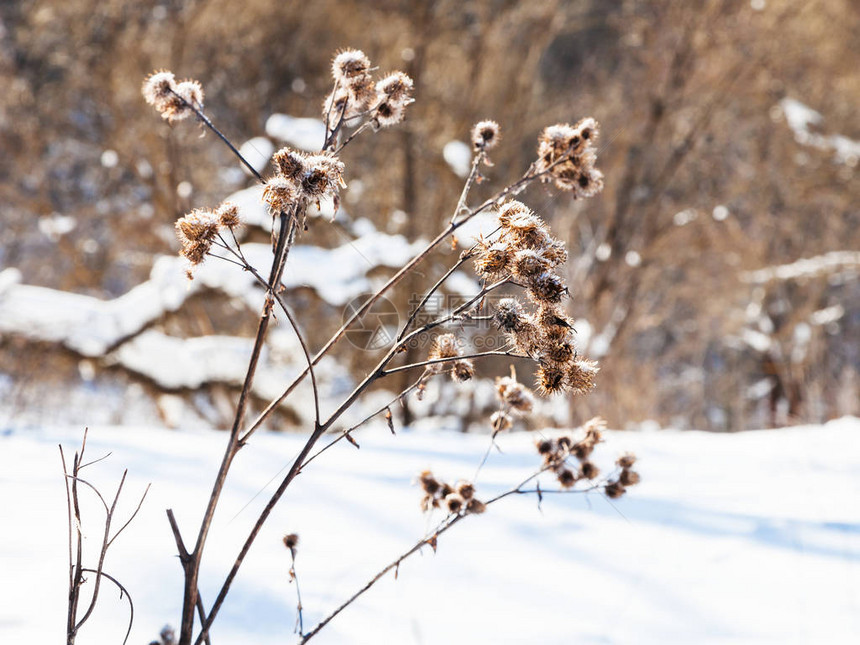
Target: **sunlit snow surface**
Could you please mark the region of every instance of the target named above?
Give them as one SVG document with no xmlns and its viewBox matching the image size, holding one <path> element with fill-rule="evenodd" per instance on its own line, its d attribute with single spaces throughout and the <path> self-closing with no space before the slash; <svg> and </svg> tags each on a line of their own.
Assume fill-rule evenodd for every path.
<svg viewBox="0 0 860 645">
<path fill-rule="evenodd" d="M 437 554 L 428 549 L 401 565 L 398 579 L 388 576 L 311 642 L 335 644 L 524 644 L 856 643 L 860 635 L 860 420 L 847 418 L 821 426 L 732 434 L 685 432 L 610 433 L 598 452 L 605 467 L 622 451 L 636 451 L 643 483 L 614 504 L 599 494 L 546 496 L 539 510 L 533 496 L 504 500 L 479 517 L 469 518 L 440 538 Z M 358 436 L 360 451 L 344 443 L 327 452 L 300 476 L 260 536 L 213 630 L 213 643 L 294 643 L 295 591 L 288 581 L 289 557 L 279 538 L 293 530 L 301 535 L 297 564 L 306 626 L 312 626 L 397 554 L 412 545 L 429 525 L 418 509 L 419 492 L 409 482 L 424 467 L 446 478 L 471 477 L 488 441 L 486 436 L 401 430 L 395 438 L 383 427 Z M 172 506 L 189 542 L 227 437 L 217 432 L 176 432 L 126 427 L 91 428 L 88 456 L 113 455 L 89 469 L 89 479 L 110 495 L 124 467 L 130 469 L 121 509 L 128 513 L 147 481 L 153 487 L 140 515 L 110 551 L 105 568 L 132 592 L 137 615 L 131 643 L 148 643 L 166 622 L 176 623 L 180 605 L 181 575 L 164 510 Z M 0 439 L 0 498 L 4 514 L 0 545 L 0 643 L 55 643 L 63 640 L 67 570 L 65 503 L 57 442 L 73 452 L 80 430 L 7 431 Z M 270 489 L 254 498 L 301 447 L 301 437 L 271 434 L 257 437 L 238 457 L 208 542 L 201 583 L 203 598 L 209 602 Z M 486 498 L 527 475 L 537 463 L 532 446 L 535 433 L 500 436 L 501 453 L 494 453 L 477 481 L 478 495 Z M 99 608 L 79 636 L 80 643 L 121 643 L 127 610 L 113 589 L 105 586 Z M 97 507 L 87 504 L 84 517 L 89 549 L 99 540 Z"/>
</svg>

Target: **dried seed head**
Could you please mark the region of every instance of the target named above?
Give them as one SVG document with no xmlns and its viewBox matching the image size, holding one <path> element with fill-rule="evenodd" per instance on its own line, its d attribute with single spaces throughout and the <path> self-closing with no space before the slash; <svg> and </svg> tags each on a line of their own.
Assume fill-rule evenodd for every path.
<svg viewBox="0 0 860 645">
<path fill-rule="evenodd" d="M 530 209 L 520 202 L 515 200 L 511 200 L 501 205 L 498 209 L 498 217 L 499 223 L 503 226 L 508 226 L 511 220 L 515 217 L 521 215 L 527 215 L 531 214 Z"/>
<path fill-rule="evenodd" d="M 486 504 L 480 501 L 476 498 L 473 498 L 468 501 L 466 509 L 468 513 L 477 514 L 483 514 L 486 510 Z"/>
<path fill-rule="evenodd" d="M 444 502 L 446 507 L 450 513 L 457 513 L 461 511 L 465 504 L 465 500 L 459 493 L 451 493 L 444 497 Z"/>
<path fill-rule="evenodd" d="M 536 449 L 540 455 L 547 455 L 553 453 L 555 449 L 555 445 L 553 441 L 549 439 L 540 439 L 535 442 Z"/>
<path fill-rule="evenodd" d="M 569 435 L 563 435 L 558 437 L 556 441 L 557 445 L 559 451 L 569 453 L 571 450 L 573 443 L 573 438 Z"/>
<path fill-rule="evenodd" d="M 346 49 L 337 53 L 332 64 L 332 72 L 334 80 L 343 86 L 349 86 L 364 75 L 368 73 L 370 66 L 370 62 L 368 58 L 362 51 L 353 49 Z"/>
<path fill-rule="evenodd" d="M 238 207 L 234 204 L 230 202 L 223 202 L 216 211 L 216 215 L 218 216 L 220 225 L 232 230 L 239 226 L 241 222 L 239 215 Z"/>
<path fill-rule="evenodd" d="M 273 162 L 279 175 L 286 179 L 296 182 L 307 172 L 306 155 L 300 152 L 293 150 L 288 147 L 284 147 L 276 152 L 273 156 Z"/>
<path fill-rule="evenodd" d="M 607 422 L 603 417 L 597 416 L 588 420 L 583 426 L 583 430 L 588 438 L 596 442 L 601 442 L 601 434 L 607 427 Z"/>
<path fill-rule="evenodd" d="M 566 374 L 563 365 L 572 360 L 575 354 L 573 346 L 570 342 L 563 340 L 558 340 L 548 337 L 542 345 L 540 349 L 540 360 L 542 364 L 559 372 L 559 378 L 563 381 L 558 384 L 562 389 L 565 385 L 564 381 Z"/>
<path fill-rule="evenodd" d="M 568 258 L 568 253 L 564 243 L 559 240 L 551 239 L 547 243 L 542 249 L 543 256 L 550 262 L 553 267 L 557 266 L 566 262 Z"/>
<path fill-rule="evenodd" d="M 517 329 L 511 333 L 516 349 L 530 356 L 539 352 L 542 340 L 542 337 L 539 329 L 530 316 L 523 316 Z"/>
<path fill-rule="evenodd" d="M 303 193 L 308 199 L 317 200 L 324 196 L 336 197 L 340 187 L 346 186 L 343 180 L 344 164 L 333 154 L 326 153 L 308 156 L 304 159 L 306 171 L 299 181 Z"/>
<path fill-rule="evenodd" d="M 460 352 L 456 336 L 451 333 L 439 335 L 435 338 L 428 357 L 428 360 L 451 358 L 459 356 Z"/>
<path fill-rule="evenodd" d="M 372 121 L 377 129 L 382 128 L 389 127 L 402 121 L 405 115 L 405 105 L 400 103 L 396 103 L 390 100 L 386 100 L 378 104 L 373 113 Z"/>
<path fill-rule="evenodd" d="M 514 332 L 521 328 L 524 317 L 522 303 L 513 298 L 503 298 L 498 303 L 493 318 L 499 329 L 509 332 Z"/>
<path fill-rule="evenodd" d="M 463 359 L 454 362 L 452 372 L 452 379 L 456 382 L 461 383 L 472 379 L 475 373 L 474 364 L 470 359 Z"/>
<path fill-rule="evenodd" d="M 471 137 L 473 148 L 477 151 L 488 151 L 495 147 L 501 138 L 499 126 L 497 122 L 490 120 L 485 120 L 477 123 L 472 130 Z"/>
<path fill-rule="evenodd" d="M 443 498 L 443 499 L 454 492 L 454 491 L 451 485 L 447 483 L 442 483 L 440 489 L 438 493 L 438 497 Z"/>
<path fill-rule="evenodd" d="M 474 485 L 470 482 L 465 480 L 461 480 L 455 485 L 455 489 L 458 494 L 465 500 L 469 500 L 473 498 L 475 490 Z"/>
<path fill-rule="evenodd" d="M 199 264 L 205 259 L 218 232 L 220 224 L 218 216 L 210 210 L 196 209 L 175 222 L 175 229 L 181 245 L 180 255 L 186 258 L 193 267 Z"/>
<path fill-rule="evenodd" d="M 575 474 L 568 468 L 564 468 L 557 471 L 557 478 L 561 486 L 565 489 L 570 488 L 576 483 L 577 479 Z"/>
<path fill-rule="evenodd" d="M 484 250 L 475 260 L 475 269 L 477 274 L 482 277 L 489 280 L 499 278 L 506 273 L 512 257 L 512 250 L 507 244 L 501 243 L 495 243 Z"/>
<path fill-rule="evenodd" d="M 299 538 L 298 534 L 294 533 L 290 533 L 283 538 L 284 545 L 290 550 L 294 550 L 297 546 L 299 542 Z"/>
<path fill-rule="evenodd" d="M 498 398 L 515 410 L 525 413 L 531 412 L 533 407 L 533 398 L 528 389 L 512 377 L 496 377 L 496 389 Z"/>
<path fill-rule="evenodd" d="M 528 281 L 529 294 L 532 299 L 539 303 L 557 304 L 569 292 L 562 278 L 551 272 L 545 272 L 538 275 L 532 276 Z"/>
<path fill-rule="evenodd" d="M 611 482 L 606 485 L 604 489 L 606 495 L 611 499 L 617 499 L 623 496 L 625 492 L 625 487 L 621 483 L 616 481 L 617 482 Z"/>
<path fill-rule="evenodd" d="M 263 193 L 263 200 L 268 204 L 270 211 L 274 214 L 287 211 L 293 205 L 297 203 L 299 197 L 296 186 L 292 181 L 281 176 L 274 176 L 266 182 Z"/>
<path fill-rule="evenodd" d="M 599 471 L 598 467 L 589 461 L 583 461 L 580 466 L 580 477 L 591 480 L 595 478 L 599 475 Z"/>
<path fill-rule="evenodd" d="M 203 108 L 204 92 L 202 86 L 199 82 L 190 79 L 180 82 L 176 87 L 176 92 L 185 102 L 199 110 Z"/>
<path fill-rule="evenodd" d="M 632 470 L 624 468 L 619 477 L 619 482 L 624 486 L 632 486 L 638 484 L 640 481 L 640 477 L 638 473 Z"/>
<path fill-rule="evenodd" d="M 169 101 L 172 96 L 172 90 L 175 90 L 176 84 L 174 74 L 169 71 L 163 70 L 152 73 L 147 77 L 142 86 L 142 93 L 146 102 L 155 107 L 160 113 L 165 103 Z"/>
<path fill-rule="evenodd" d="M 503 411 L 496 411 L 490 416 L 491 427 L 495 433 L 509 430 L 513 424 L 513 420 L 510 415 Z"/>
<path fill-rule="evenodd" d="M 433 495 L 441 489 L 441 485 L 430 470 L 426 470 L 419 474 L 418 481 L 424 491 L 429 495 Z"/>
<path fill-rule="evenodd" d="M 558 393 L 562 391 L 564 386 L 565 372 L 563 368 L 556 365 L 549 364 L 540 366 L 537 371 L 537 388 L 540 395 L 545 396 Z"/>
<path fill-rule="evenodd" d="M 616 462 L 618 466 L 624 469 L 629 469 L 635 464 L 636 460 L 636 456 L 631 453 L 627 453 L 618 458 Z"/>
<path fill-rule="evenodd" d="M 578 460 L 583 461 L 587 460 L 593 451 L 594 450 L 595 442 L 587 439 L 583 439 L 573 445 L 571 450 Z"/>
<path fill-rule="evenodd" d="M 411 94 L 413 90 L 413 82 L 411 78 L 403 72 L 398 71 L 388 75 L 376 83 L 376 90 L 378 94 L 386 96 L 391 103 L 405 105 L 411 101 Z"/>
<path fill-rule="evenodd" d="M 545 272 L 552 268 L 552 264 L 544 255 L 541 250 L 527 249 L 520 249 L 514 255 L 512 265 L 512 272 L 515 277 L 522 280 L 526 280 Z"/>
<path fill-rule="evenodd" d="M 574 394 L 583 394 L 588 392 L 595 387 L 595 377 L 599 369 L 598 364 L 594 361 L 586 359 L 574 360 L 569 364 L 566 379 L 566 387 L 571 390 Z"/>
</svg>

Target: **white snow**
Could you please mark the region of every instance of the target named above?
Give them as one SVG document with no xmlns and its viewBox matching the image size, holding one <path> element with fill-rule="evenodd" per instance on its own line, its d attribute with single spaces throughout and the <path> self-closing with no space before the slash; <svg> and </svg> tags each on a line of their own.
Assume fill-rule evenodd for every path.
<svg viewBox="0 0 860 645">
<path fill-rule="evenodd" d="M 0 333 L 17 334 L 34 340 L 60 343 L 85 356 L 100 356 L 168 312 L 178 310 L 189 296 L 207 287 L 241 299 L 255 310 L 261 306 L 264 293 L 255 284 L 252 276 L 233 265 L 210 258 L 195 273 L 195 279 L 189 282 L 185 276 L 185 262 L 176 256 L 156 257 L 149 280 L 113 300 L 103 300 L 90 296 L 19 283 L 21 274 L 6 269 L 0 276 Z M 341 306 L 353 298 L 371 290 L 373 285 L 366 273 L 379 267 L 398 268 L 425 246 L 421 239 L 411 244 L 401 235 L 392 236 L 375 231 L 333 249 L 299 245 L 292 249 L 283 280 L 286 289 L 305 287 L 313 289 L 330 305 Z M 252 265 L 261 269 L 271 264 L 271 245 L 262 243 L 243 245 L 243 252 Z"/>
<path fill-rule="evenodd" d="M 595 453 L 604 468 L 624 450 L 637 452 L 643 482 L 613 504 L 600 495 L 546 495 L 539 510 L 534 496 L 516 496 L 491 507 L 485 515 L 469 518 L 439 538 L 437 554 L 427 549 L 401 564 L 398 578 L 388 575 L 313 640 L 318 644 L 420 643 L 473 644 L 566 643 L 636 645 L 853 643 L 860 641 L 860 419 L 845 418 L 825 425 L 733 434 L 664 431 L 611 433 Z M 289 557 L 279 538 L 289 531 L 300 534 L 297 563 L 306 629 L 317 622 L 391 560 L 414 543 L 430 525 L 418 510 L 419 491 L 409 483 L 425 467 L 445 478 L 471 477 L 486 447 L 488 437 L 440 432 L 411 432 L 377 427 L 357 435 L 360 451 L 343 442 L 314 463 L 298 478 L 260 535 L 213 629 L 213 643 L 294 643 L 295 589 L 288 581 Z M 123 468 L 130 470 L 119 512 L 127 517 L 147 482 L 153 486 L 140 515 L 109 551 L 105 569 L 124 583 L 134 598 L 136 619 L 130 643 L 148 643 L 166 622 L 176 624 L 181 602 L 181 573 L 163 509 L 172 507 L 189 542 L 227 439 L 223 433 L 163 431 L 128 427 L 98 427 L 90 429 L 88 456 L 113 455 L 89 469 L 88 479 L 111 495 Z M 80 439 L 80 429 L 43 428 L 0 435 L 0 497 L 3 501 L 4 530 L 0 534 L 0 642 L 61 643 L 64 630 L 67 580 L 66 513 L 57 442 L 71 454 Z M 202 598 L 210 603 L 251 524 L 303 439 L 297 435 L 258 435 L 237 458 L 208 542 L 201 581 Z M 478 496 L 486 498 L 528 475 L 537 464 L 530 433 L 501 435 L 502 454 L 493 453 L 477 481 Z M 126 605 L 108 585 L 95 614 L 79 635 L 81 643 L 119 643 L 125 630 Z M 85 496 L 84 525 L 89 550 L 99 539 L 98 509 Z"/>
<path fill-rule="evenodd" d="M 326 134 L 324 122 L 318 119 L 310 118 L 297 118 L 277 113 L 272 115 L 266 120 L 265 131 L 268 136 L 309 152 L 319 151 L 324 143 Z"/>
<path fill-rule="evenodd" d="M 239 150 L 240 154 L 246 159 L 257 172 L 262 174 L 266 169 L 275 150 L 274 144 L 267 137 L 255 137 L 241 144 Z M 250 175 L 250 171 L 242 164 L 243 171 Z"/>
<path fill-rule="evenodd" d="M 778 265 L 744 273 L 740 278 L 745 282 L 755 284 L 765 284 L 774 280 L 782 281 L 800 278 L 810 278 L 822 275 L 833 274 L 843 270 L 856 272 L 860 267 L 860 251 L 832 251 L 821 255 L 809 258 L 803 258 L 791 263 L 783 265 Z"/>
<path fill-rule="evenodd" d="M 470 146 L 463 142 L 456 140 L 452 140 L 445 144 L 443 148 L 443 157 L 445 161 L 456 175 L 464 179 L 469 176 L 472 162 L 472 152 Z"/>
<path fill-rule="evenodd" d="M 796 140 L 799 144 L 834 153 L 834 163 L 856 166 L 860 157 L 860 142 L 841 135 L 823 135 L 813 131 L 813 127 L 823 127 L 824 118 L 821 114 L 797 100 L 789 97 L 780 100 L 779 105 L 789 127 L 793 132 Z"/>
</svg>

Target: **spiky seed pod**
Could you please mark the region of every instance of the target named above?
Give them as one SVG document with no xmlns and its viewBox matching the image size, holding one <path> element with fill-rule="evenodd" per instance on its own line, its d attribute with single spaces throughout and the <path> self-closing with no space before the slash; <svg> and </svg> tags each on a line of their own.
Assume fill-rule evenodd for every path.
<svg viewBox="0 0 860 645">
<path fill-rule="evenodd" d="M 364 75 L 368 73 L 370 66 L 370 62 L 368 58 L 362 51 L 353 49 L 346 49 L 337 53 L 332 64 L 332 74 L 335 81 L 344 86 L 349 86 Z"/>
<path fill-rule="evenodd" d="M 546 342 L 542 344 L 540 351 L 540 358 L 541 362 L 558 370 L 560 378 L 563 382 L 567 374 L 562 366 L 572 360 L 574 355 L 574 350 L 571 343 L 563 340 L 556 340 L 550 337 L 546 337 Z M 560 387 L 564 387 L 564 383 L 559 383 Z"/>
<path fill-rule="evenodd" d="M 373 113 L 372 121 L 376 129 L 389 127 L 402 121 L 405 115 L 405 106 L 399 103 L 395 103 L 389 100 L 387 100 L 378 104 Z"/>
<path fill-rule="evenodd" d="M 484 250 L 475 260 L 475 269 L 477 274 L 486 279 L 495 279 L 506 273 L 512 258 L 512 250 L 507 244 L 501 243 L 495 243 Z"/>
<path fill-rule="evenodd" d="M 555 338 L 565 338 L 567 333 L 572 329 L 574 321 L 568 316 L 558 306 L 550 304 L 541 304 L 537 317 L 537 321 L 542 330 L 547 334 Z"/>
<path fill-rule="evenodd" d="M 449 495 L 454 492 L 454 491 L 451 485 L 447 483 L 442 483 L 441 487 L 438 493 L 438 497 L 443 499 Z"/>
<path fill-rule="evenodd" d="M 395 104 L 406 105 L 411 101 L 411 94 L 413 90 L 413 82 L 411 78 L 403 72 L 397 71 L 388 75 L 376 83 L 376 90 L 378 94 L 387 96 L 389 101 Z"/>
<path fill-rule="evenodd" d="M 178 83 L 175 91 L 185 102 L 199 110 L 203 108 L 204 96 L 204 92 L 201 84 L 194 80 L 189 79 Z"/>
<path fill-rule="evenodd" d="M 493 316 L 493 320 L 497 324 L 498 328 L 506 332 L 514 332 L 521 328 L 524 321 L 522 304 L 517 300 L 513 298 L 504 298 L 499 301 Z"/>
<path fill-rule="evenodd" d="M 593 451 L 596 443 L 588 439 L 584 439 L 572 445 L 571 451 L 579 461 L 586 461 Z"/>
<path fill-rule="evenodd" d="M 468 381 L 472 379 L 475 373 L 474 365 L 472 361 L 468 359 L 462 359 L 454 362 L 451 376 L 454 381 L 460 383 Z"/>
<path fill-rule="evenodd" d="M 288 147 L 284 147 L 276 152 L 273 156 L 273 163 L 279 175 L 287 179 L 297 182 L 308 170 L 306 160 L 307 156 L 299 151 L 293 150 Z"/>
<path fill-rule="evenodd" d="M 583 461 L 580 466 L 580 477 L 591 480 L 596 478 L 599 474 L 599 469 L 596 465 L 589 461 Z"/>
<path fill-rule="evenodd" d="M 481 501 L 476 498 L 471 498 L 473 499 L 469 499 L 466 508 L 466 512 L 474 514 L 481 514 L 485 512 L 487 507 L 485 503 Z"/>
<path fill-rule="evenodd" d="M 596 442 L 601 442 L 601 434 L 607 427 L 607 422 L 602 416 L 597 416 L 588 420 L 583 426 L 583 430 L 588 438 Z"/>
<path fill-rule="evenodd" d="M 496 433 L 508 430 L 512 427 L 513 421 L 510 415 L 503 411 L 496 411 L 491 415 L 490 419 L 492 430 Z"/>
<path fill-rule="evenodd" d="M 573 438 L 569 435 L 561 435 L 556 440 L 559 451 L 569 453 L 573 444 Z"/>
<path fill-rule="evenodd" d="M 476 123 L 471 132 L 471 139 L 473 147 L 475 151 L 488 151 L 495 147 L 501 138 L 499 126 L 497 122 L 490 120 L 485 120 Z"/>
<path fill-rule="evenodd" d="M 582 142 L 579 132 L 569 124 L 555 124 L 545 128 L 540 135 L 538 141 L 538 156 L 541 163 L 541 169 L 544 170 L 557 160 L 575 153 L 576 149 Z"/>
<path fill-rule="evenodd" d="M 607 484 L 604 489 L 606 495 L 611 499 L 617 499 L 623 496 L 626 491 L 625 487 L 619 482 L 615 481 Z"/>
<path fill-rule="evenodd" d="M 186 258 L 192 267 L 201 263 L 207 255 L 218 232 L 220 224 L 218 216 L 210 210 L 196 209 L 176 221 L 175 228 L 181 246 L 180 255 Z"/>
<path fill-rule="evenodd" d="M 497 377 L 496 382 L 497 396 L 512 408 L 520 412 L 527 413 L 532 411 L 533 405 L 533 397 L 526 387 L 511 377 Z"/>
<path fill-rule="evenodd" d="M 464 498 L 459 493 L 451 493 L 444 497 L 445 506 L 450 513 L 459 513 L 463 508 L 465 504 Z"/>
<path fill-rule="evenodd" d="M 539 353 L 542 340 L 542 336 L 538 327 L 533 321 L 530 316 L 524 316 L 517 329 L 511 333 L 516 349 L 530 356 Z"/>
<path fill-rule="evenodd" d="M 576 476 L 569 468 L 563 468 L 557 471 L 557 478 L 560 484 L 563 488 L 568 489 L 574 486 L 577 480 Z"/>
<path fill-rule="evenodd" d="M 223 202 L 216 211 L 216 215 L 218 216 L 220 226 L 233 230 L 241 224 L 238 207 L 234 204 L 230 202 Z"/>
<path fill-rule="evenodd" d="M 637 458 L 634 454 L 630 453 L 626 453 L 617 459 L 616 464 L 621 468 L 627 469 L 631 468 L 635 463 Z"/>
<path fill-rule="evenodd" d="M 174 74 L 169 71 L 164 70 L 151 73 L 144 82 L 142 88 L 142 93 L 146 102 L 154 107 L 161 113 L 163 108 L 172 96 L 172 91 L 175 91 L 176 83 Z"/>
<path fill-rule="evenodd" d="M 343 180 L 344 164 L 337 157 L 331 154 L 318 154 L 305 157 L 306 173 L 301 177 L 300 184 L 303 194 L 310 199 L 318 199 L 326 195 L 333 197 L 337 195 L 339 188 L 346 186 Z"/>
<path fill-rule="evenodd" d="M 555 445 L 553 441 L 549 439 L 540 439 L 535 442 L 536 448 L 539 454 L 544 456 L 552 453 L 555 449 Z"/>
<path fill-rule="evenodd" d="M 276 176 L 271 178 L 266 182 L 263 193 L 263 200 L 268 204 L 270 211 L 274 214 L 281 212 L 287 211 L 292 205 L 296 204 L 299 198 L 295 183 L 290 180 L 280 176 Z"/>
<path fill-rule="evenodd" d="M 568 258 L 568 253 L 564 243 L 562 241 L 555 239 L 550 239 L 542 249 L 543 257 L 550 262 L 552 267 L 554 267 L 565 263 Z"/>
<path fill-rule="evenodd" d="M 564 389 L 565 373 L 564 369 L 556 365 L 549 364 L 538 367 L 536 379 L 538 392 L 543 396 L 560 393 Z"/>
<path fill-rule="evenodd" d="M 522 203 L 516 200 L 511 200 L 501 205 L 498 209 L 498 219 L 500 224 L 504 227 L 508 226 L 511 220 L 515 217 L 521 215 L 527 215 L 531 214 L 530 209 Z"/>
<path fill-rule="evenodd" d="M 624 486 L 632 486 L 638 484 L 640 481 L 640 477 L 638 473 L 632 470 L 624 468 L 621 472 L 619 479 L 619 482 Z"/>
<path fill-rule="evenodd" d="M 595 387 L 595 377 L 599 369 L 597 362 L 586 359 L 574 360 L 569 364 L 566 376 L 566 386 L 573 394 L 582 394 L 586 393 Z"/>
<path fill-rule="evenodd" d="M 512 272 L 515 277 L 526 282 L 533 277 L 545 272 L 552 268 L 552 263 L 544 257 L 542 251 L 531 249 L 520 249 L 514 254 L 512 264 Z"/>
<path fill-rule="evenodd" d="M 423 489 L 428 495 L 432 495 L 441 489 L 441 485 L 430 470 L 425 470 L 419 474 L 418 481 Z"/>
<path fill-rule="evenodd" d="M 585 117 L 575 124 L 575 128 L 579 133 L 580 138 L 594 146 L 599 138 L 599 124 L 593 117 Z"/>
<path fill-rule="evenodd" d="M 530 297 L 538 303 L 543 303 L 556 304 L 569 292 L 563 280 L 555 274 L 550 272 L 546 272 L 531 277 L 527 283 Z"/>
<path fill-rule="evenodd" d="M 465 500 L 469 500 L 473 498 L 475 491 L 474 486 L 470 481 L 462 480 L 456 483 L 455 489 L 458 494 Z"/>
<path fill-rule="evenodd" d="M 349 105 L 344 114 L 345 119 L 351 119 L 368 110 L 371 106 L 376 104 L 379 100 L 379 95 L 376 88 L 376 85 L 369 75 L 363 75 L 350 85 L 349 92 L 351 98 Z"/>
<path fill-rule="evenodd" d="M 284 536 L 283 542 L 287 549 L 293 550 L 296 548 L 299 542 L 299 538 L 298 534 L 294 533 L 289 534 Z"/>
<path fill-rule="evenodd" d="M 460 355 L 457 338 L 453 333 L 438 335 L 434 340 L 430 352 L 428 356 L 428 360 L 454 358 Z"/>
</svg>

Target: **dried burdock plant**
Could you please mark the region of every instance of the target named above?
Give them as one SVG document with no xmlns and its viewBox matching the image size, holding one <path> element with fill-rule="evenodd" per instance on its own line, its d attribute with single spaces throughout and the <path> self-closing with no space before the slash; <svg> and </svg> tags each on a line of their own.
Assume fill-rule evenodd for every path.
<svg viewBox="0 0 860 645">
<path fill-rule="evenodd" d="M 474 158 L 457 203 L 442 230 L 347 318 L 341 327 L 318 351 L 312 353 L 285 298 L 280 280 L 293 242 L 306 226 L 305 215 L 309 205 L 329 198 L 337 207 L 347 170 L 340 153 L 363 132 L 376 132 L 401 122 L 413 100 L 413 82 L 406 74 L 396 71 L 377 77 L 368 56 L 352 48 L 338 52 L 332 63 L 333 88 L 322 104 L 326 135 L 316 155 L 283 147 L 272 157 L 273 175 L 263 178 L 203 112 L 203 90 L 194 80 L 178 83 L 170 72 L 156 72 L 144 82 L 144 97 L 171 125 L 193 117 L 219 137 L 263 185 L 263 199 L 272 216 L 272 264 L 266 276 L 249 264 L 234 233 L 242 218 L 233 205 L 223 204 L 213 210 L 197 209 L 179 220 L 176 229 L 190 271 L 210 257 L 230 262 L 249 272 L 267 293 L 224 456 L 193 544 L 187 545 L 172 510 L 167 511 L 184 575 L 184 597 L 178 644 L 204 643 L 234 580 L 259 532 L 296 476 L 314 460 L 343 439 L 357 447 L 356 430 L 380 415 L 395 432 L 391 408 L 414 392 L 420 397 L 428 380 L 447 373 L 457 384 L 474 378 L 481 358 L 505 356 L 535 364 L 538 394 L 582 394 L 594 387 L 597 365 L 578 356 L 574 343 L 574 324 L 563 308 L 570 293 L 560 271 L 568 256 L 564 242 L 554 237 L 543 219 L 515 197 L 531 186 L 547 182 L 577 198 L 592 196 L 602 189 L 602 175 L 595 167 L 598 124 L 592 119 L 547 127 L 539 137 L 537 158 L 520 178 L 475 204 L 470 204 L 471 188 L 486 179 L 479 168 L 492 166 L 487 154 L 501 142 L 500 128 L 495 121 L 482 120 L 470 131 Z M 306 377 L 311 380 L 315 420 L 305 442 L 255 522 L 212 603 L 206 609 L 198 591 L 201 560 L 227 475 L 237 454 Z M 482 213 L 496 214 L 498 228 L 463 252 L 453 265 L 427 289 L 380 361 L 328 415 L 321 415 L 315 365 L 332 352 L 347 331 L 433 252 L 450 243 L 463 225 Z M 444 483 L 428 471 L 417 477 L 424 494 L 421 505 L 426 511 L 441 509 L 447 519 L 310 632 L 303 633 L 300 596 L 297 629 L 304 643 L 389 570 L 466 517 L 484 513 L 490 505 L 510 495 L 541 491 L 536 478 L 551 470 L 564 493 L 586 480 L 590 491 L 601 485 L 610 496 L 639 478 L 625 465 L 616 480 L 601 482 L 588 456 L 599 441 L 599 424 L 594 423 L 579 440 L 558 438 L 543 446 L 541 468 L 515 487 L 484 502 L 476 496 L 475 478 Z M 274 307 L 281 309 L 298 339 L 307 364 L 304 370 L 251 421 L 246 420 L 250 392 Z M 373 384 L 400 372 L 415 372 L 414 382 L 360 422 L 335 434 L 330 442 L 313 452 L 316 445 Z M 493 439 L 536 408 L 534 393 L 518 381 L 513 366 L 510 375 L 496 379 L 499 407 L 490 420 Z M 421 313 L 451 275 L 469 261 L 482 281 L 479 293 L 427 322 Z M 464 320 L 487 320 L 508 342 L 502 349 L 471 353 L 454 332 Z M 430 334 L 436 336 L 426 360 L 402 365 L 404 350 L 414 341 Z M 296 536 L 292 533 L 284 539 L 291 556 L 291 579 L 297 582 L 295 574 Z M 486 302 L 502 288 L 523 294 L 506 296 L 493 307 Z"/>
<path fill-rule="evenodd" d="M 88 430 L 85 430 L 80 449 L 74 454 L 69 471 L 63 447 L 59 446 L 64 477 L 68 515 L 68 541 L 69 563 L 68 604 L 66 632 L 67 645 L 73 645 L 82 626 L 90 619 L 97 604 L 103 579 L 111 583 L 119 589 L 121 598 L 125 597 L 129 605 L 129 622 L 123 643 L 128 641 L 134 619 L 134 605 L 127 589 L 114 577 L 105 571 L 104 566 L 108 550 L 117 538 L 131 523 L 142 506 L 149 489 L 148 484 L 135 509 L 124 523 L 116 530 L 115 525 L 117 507 L 127 475 L 124 471 L 111 503 L 104 497 L 97 486 L 82 477 L 83 470 L 105 459 L 110 454 L 84 463 Z M 98 499 L 104 510 L 103 527 L 95 568 L 85 566 L 83 549 L 84 541 L 84 517 L 80 491 L 81 485 Z M 86 574 L 92 575 L 92 590 L 89 602 L 83 614 L 79 617 L 82 586 L 90 581 Z"/>
</svg>

